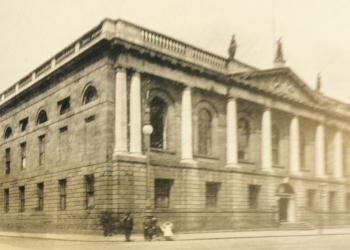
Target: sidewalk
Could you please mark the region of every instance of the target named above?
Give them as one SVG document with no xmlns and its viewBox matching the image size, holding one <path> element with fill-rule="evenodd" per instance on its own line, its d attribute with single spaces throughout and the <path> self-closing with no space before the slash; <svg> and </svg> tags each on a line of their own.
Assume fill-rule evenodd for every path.
<svg viewBox="0 0 350 250">
<path fill-rule="evenodd" d="M 183 233 L 176 234 L 175 239 L 173 240 L 180 241 L 219 239 L 244 238 L 282 237 L 311 236 L 319 235 L 321 230 L 315 229 L 312 230 L 290 230 L 252 231 L 223 231 Z M 105 237 L 101 235 L 93 235 L 71 234 L 63 234 L 41 233 L 30 233 L 8 232 L 0 232 L 0 238 L 3 237 L 29 238 L 36 239 L 57 240 L 72 241 L 99 242 L 124 242 L 124 235 L 116 235 L 108 237 Z M 350 228 L 336 228 L 332 229 L 328 228 L 326 229 L 322 229 L 322 235 L 331 235 L 336 234 L 341 235 L 346 234 L 350 234 Z M 132 241 L 137 242 L 143 242 L 144 240 L 143 235 L 139 234 L 134 234 L 132 237 Z"/>
</svg>

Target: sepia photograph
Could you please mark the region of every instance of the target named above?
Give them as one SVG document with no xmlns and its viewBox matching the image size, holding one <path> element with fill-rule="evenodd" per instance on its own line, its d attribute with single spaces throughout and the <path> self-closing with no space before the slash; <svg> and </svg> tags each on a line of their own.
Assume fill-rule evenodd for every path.
<svg viewBox="0 0 350 250">
<path fill-rule="evenodd" d="M 164 250 L 299 250 L 350 250 L 350 1 L 344 0 L 117 0 L 0 0 L 0 175 L 0 250 Z"/>
</svg>

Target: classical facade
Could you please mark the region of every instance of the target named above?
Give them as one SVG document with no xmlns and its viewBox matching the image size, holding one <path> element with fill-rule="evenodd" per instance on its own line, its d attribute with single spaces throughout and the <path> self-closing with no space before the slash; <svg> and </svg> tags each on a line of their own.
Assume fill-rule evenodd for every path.
<svg viewBox="0 0 350 250">
<path fill-rule="evenodd" d="M 285 67 L 281 43 L 279 42 L 274 69 L 260 70 L 234 59 L 237 46 L 234 36 L 229 49 L 229 56 L 224 58 L 169 37 L 121 20 L 107 19 L 27 75 L 0 95 L 0 126 L 3 132 L 0 141 L 0 148 L 3 170 L 0 175 L 0 201 L 3 205 L 0 214 L 0 228 L 7 230 L 66 232 L 99 232 L 99 214 L 108 210 L 118 213 L 133 212 L 136 228 L 140 230 L 143 216 L 152 213 L 161 220 L 172 220 L 178 230 L 242 229 L 286 225 L 324 225 L 341 226 L 350 224 L 350 106 L 325 96 L 320 91 L 312 90 L 290 68 Z"/>
</svg>

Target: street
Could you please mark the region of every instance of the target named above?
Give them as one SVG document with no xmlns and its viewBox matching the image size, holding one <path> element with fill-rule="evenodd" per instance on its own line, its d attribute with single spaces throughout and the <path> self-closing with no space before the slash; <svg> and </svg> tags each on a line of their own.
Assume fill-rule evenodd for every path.
<svg viewBox="0 0 350 250">
<path fill-rule="evenodd" d="M 167 249 L 176 250 L 185 249 L 202 250 L 211 249 L 229 250 L 233 249 L 246 250 L 256 249 L 263 250 L 290 250 L 294 249 L 313 250 L 319 250 L 350 249 L 350 239 L 349 235 L 326 235 L 320 236 L 317 235 L 313 236 L 274 237 L 254 238 L 217 239 L 207 240 L 177 241 L 168 242 L 166 241 L 140 242 L 98 242 L 93 242 L 54 240 L 5 237 L 1 236 L 0 241 L 0 250 L 21 250 L 25 249 L 30 250 L 34 249 L 43 250 L 51 249 L 64 250 L 111 250 L 120 249 L 131 250 L 143 249 L 141 250 Z"/>
</svg>

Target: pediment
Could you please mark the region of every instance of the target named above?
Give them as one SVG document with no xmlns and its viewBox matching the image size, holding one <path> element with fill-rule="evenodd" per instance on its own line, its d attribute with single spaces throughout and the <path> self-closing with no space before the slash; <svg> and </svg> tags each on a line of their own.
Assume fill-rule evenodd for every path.
<svg viewBox="0 0 350 250">
<path fill-rule="evenodd" d="M 238 77 L 244 80 L 250 84 L 258 88 L 276 95 L 280 96 L 300 102 L 305 103 L 312 104 L 316 104 L 316 98 L 314 93 L 312 89 L 307 85 L 293 72 L 288 68 L 280 68 L 282 69 L 277 69 L 262 71 L 255 71 L 255 72 L 238 75 Z"/>
</svg>

